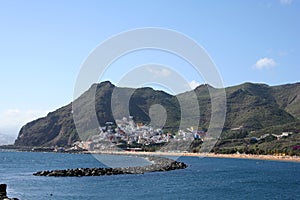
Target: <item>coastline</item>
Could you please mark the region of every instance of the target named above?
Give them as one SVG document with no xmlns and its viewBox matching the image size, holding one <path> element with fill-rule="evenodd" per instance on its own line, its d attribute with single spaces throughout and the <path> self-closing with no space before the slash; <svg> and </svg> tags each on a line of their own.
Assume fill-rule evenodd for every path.
<svg viewBox="0 0 300 200">
<path fill-rule="evenodd" d="M 189 153 L 169 152 L 141 152 L 121 151 L 91 151 L 87 153 L 96 154 L 101 154 L 122 155 L 134 155 L 138 156 L 138 155 L 159 156 L 170 156 L 179 157 L 183 156 L 194 157 L 206 158 L 204 157 L 211 158 L 221 158 L 240 159 L 247 159 L 260 160 L 279 161 L 296 162 L 300 162 L 300 157 L 298 156 L 284 156 L 266 155 L 262 155 L 242 154 L 224 154 L 204 153 Z"/>
<path fill-rule="evenodd" d="M 264 160 L 277 161 L 296 162 L 300 162 L 300 156 L 289 156 L 277 155 L 279 156 L 271 155 L 265 155 L 243 154 L 223 154 L 205 153 L 201 153 L 179 152 L 152 152 L 132 151 L 80 151 L 76 152 L 54 152 L 56 153 L 72 153 L 93 154 L 102 154 L 121 155 L 125 155 L 146 156 L 171 156 L 178 157 L 185 156 L 189 157 L 212 158 L 220 158 L 241 159 L 245 159 Z M 10 148 L 8 149 L 2 148 L 6 150 L 17 151 L 26 151 L 30 152 L 27 148 L 27 150 L 23 149 L 23 150 L 15 148 Z M 48 152 L 52 152 L 54 151 L 46 151 Z"/>
</svg>

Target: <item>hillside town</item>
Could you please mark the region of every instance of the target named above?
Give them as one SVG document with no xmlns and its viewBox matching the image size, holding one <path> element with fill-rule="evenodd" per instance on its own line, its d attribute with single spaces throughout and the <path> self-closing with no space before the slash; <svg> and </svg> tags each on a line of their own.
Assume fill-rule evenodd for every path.
<svg viewBox="0 0 300 200">
<path fill-rule="evenodd" d="M 92 136 L 86 141 L 79 141 L 74 144 L 74 149 L 85 149 L 90 151 L 99 150 L 116 150 L 120 148 L 133 149 L 139 150 L 141 146 L 162 145 L 171 141 L 188 141 L 199 140 L 203 141 L 206 135 L 206 131 L 200 131 L 196 130 L 192 127 L 185 130 L 179 130 L 176 135 L 169 133 L 165 133 L 162 129 L 149 126 L 142 123 L 135 123 L 132 116 L 129 116 L 129 118 L 124 117 L 120 120 L 116 120 L 116 125 L 112 122 L 106 122 L 106 125 L 102 127 L 99 127 L 99 134 Z"/>
</svg>

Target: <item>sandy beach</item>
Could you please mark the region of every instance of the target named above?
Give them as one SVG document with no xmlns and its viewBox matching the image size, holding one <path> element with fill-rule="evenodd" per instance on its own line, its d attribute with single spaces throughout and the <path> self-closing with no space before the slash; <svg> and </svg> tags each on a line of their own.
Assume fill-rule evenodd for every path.
<svg viewBox="0 0 300 200">
<path fill-rule="evenodd" d="M 173 156 L 177 157 L 186 156 L 193 156 L 203 158 L 207 157 L 210 158 L 224 158 L 245 159 L 266 160 L 278 161 L 299 162 L 300 162 L 300 157 L 298 156 L 285 156 L 265 155 L 261 155 L 241 154 L 222 154 L 206 153 L 208 154 L 202 153 L 188 153 L 168 152 L 144 152 L 124 151 L 100 151 L 102 152 L 96 151 L 98 152 L 90 152 L 88 153 L 98 154 L 102 154 L 123 155 L 147 155 L 168 156 Z"/>
</svg>

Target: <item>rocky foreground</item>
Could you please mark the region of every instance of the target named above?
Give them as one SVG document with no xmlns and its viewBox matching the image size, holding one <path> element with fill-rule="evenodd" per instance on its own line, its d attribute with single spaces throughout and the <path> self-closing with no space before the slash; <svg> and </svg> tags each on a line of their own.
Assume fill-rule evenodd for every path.
<svg viewBox="0 0 300 200">
<path fill-rule="evenodd" d="M 0 200 L 19 200 L 16 198 L 8 198 L 7 196 L 7 192 L 6 191 L 7 185 L 5 184 L 0 184 Z"/>
<path fill-rule="evenodd" d="M 124 174 L 141 174 L 145 173 L 150 172 L 169 171 L 179 169 L 183 169 L 187 167 L 187 165 L 186 164 L 182 162 L 178 162 L 171 159 L 153 156 L 145 156 L 144 158 L 148 160 L 154 164 L 140 167 L 136 166 L 136 167 L 114 168 L 81 168 L 61 170 L 45 171 L 40 171 L 33 174 L 33 175 L 38 176 L 47 176 L 64 177 L 68 176 L 70 177 L 93 176 L 115 175 Z"/>
</svg>

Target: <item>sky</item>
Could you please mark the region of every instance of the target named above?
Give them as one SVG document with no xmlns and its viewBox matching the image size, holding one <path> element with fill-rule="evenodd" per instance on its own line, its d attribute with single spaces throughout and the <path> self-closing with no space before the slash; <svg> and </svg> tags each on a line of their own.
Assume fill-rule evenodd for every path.
<svg viewBox="0 0 300 200">
<path fill-rule="evenodd" d="M 149 27 L 155 27 L 174 30 L 191 38 L 203 47 L 215 64 L 225 87 L 248 82 L 265 83 L 269 85 L 276 85 L 299 82 L 298 72 L 300 61 L 300 28 L 299 24 L 300 14 L 300 0 L 248 0 L 244 1 L 232 0 L 194 0 L 182 1 L 178 0 L 150 1 L 128 0 L 124 1 L 78 0 L 0 0 L 0 90 L 1 94 L 0 105 L 0 143 L 12 142 L 16 137 L 21 126 L 34 119 L 44 116 L 49 112 L 69 103 L 73 100 L 74 86 L 82 65 L 92 51 L 100 44 L 114 35 L 133 29 Z M 109 80 L 115 84 L 134 67 L 146 63 L 162 63 L 172 67 L 177 72 L 181 73 L 192 88 L 203 83 L 203 79 L 194 73 L 188 63 L 173 55 L 164 52 L 150 51 L 138 52 L 125 56 L 112 65 L 103 77 L 99 77 L 99 81 Z M 169 75 L 166 71 L 147 71 L 148 74 Z"/>
</svg>

